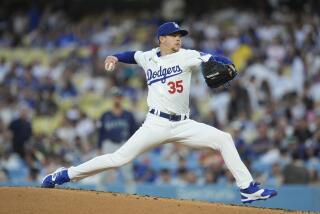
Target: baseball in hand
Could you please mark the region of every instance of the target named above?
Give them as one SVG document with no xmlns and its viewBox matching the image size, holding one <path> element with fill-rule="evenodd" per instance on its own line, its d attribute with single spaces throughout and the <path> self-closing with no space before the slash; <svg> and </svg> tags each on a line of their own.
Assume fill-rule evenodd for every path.
<svg viewBox="0 0 320 214">
<path fill-rule="evenodd" d="M 115 67 L 115 63 L 113 62 L 107 62 L 105 65 L 106 72 L 107 71 L 113 71 Z"/>
</svg>

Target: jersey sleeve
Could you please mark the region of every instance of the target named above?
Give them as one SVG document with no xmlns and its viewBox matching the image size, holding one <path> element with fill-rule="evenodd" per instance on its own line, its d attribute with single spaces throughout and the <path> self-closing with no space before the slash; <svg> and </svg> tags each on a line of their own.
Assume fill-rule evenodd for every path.
<svg viewBox="0 0 320 214">
<path fill-rule="evenodd" d="M 144 54 L 145 56 L 144 52 L 140 51 L 136 51 L 134 55 L 134 58 L 136 62 L 139 66 L 144 67 L 145 63 L 146 65 L 145 61 L 146 62 L 145 58 Z"/>
<path fill-rule="evenodd" d="M 228 58 L 224 56 L 220 55 L 214 55 L 207 53 L 206 53 L 193 50 L 190 53 L 191 57 L 190 55 L 191 60 L 189 60 L 191 70 L 200 70 L 201 63 L 211 61 L 216 61 L 221 62 L 225 64 L 233 64 L 231 60 Z"/>
<path fill-rule="evenodd" d="M 200 70 L 201 63 L 209 61 L 210 57 L 212 57 L 212 55 L 207 53 L 200 52 L 195 50 L 189 50 L 187 59 L 188 63 L 187 66 L 192 70 L 190 71 L 195 71 Z"/>
<path fill-rule="evenodd" d="M 211 56 L 212 58 L 212 55 L 208 53 L 200 52 L 198 52 L 200 56 L 200 59 L 204 62 L 210 61 L 209 60 Z"/>
</svg>

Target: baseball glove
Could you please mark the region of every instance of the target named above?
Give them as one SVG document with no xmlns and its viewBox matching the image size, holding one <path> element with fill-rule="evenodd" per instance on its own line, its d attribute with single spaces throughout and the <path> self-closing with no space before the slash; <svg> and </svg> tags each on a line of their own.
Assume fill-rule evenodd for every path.
<svg viewBox="0 0 320 214">
<path fill-rule="evenodd" d="M 205 79 L 206 84 L 211 88 L 217 88 L 223 85 L 224 85 L 233 79 L 234 79 L 237 74 L 237 72 L 233 63 L 227 58 L 219 56 L 213 56 L 208 60 L 210 61 L 204 62 L 202 64 L 202 73 Z"/>
</svg>

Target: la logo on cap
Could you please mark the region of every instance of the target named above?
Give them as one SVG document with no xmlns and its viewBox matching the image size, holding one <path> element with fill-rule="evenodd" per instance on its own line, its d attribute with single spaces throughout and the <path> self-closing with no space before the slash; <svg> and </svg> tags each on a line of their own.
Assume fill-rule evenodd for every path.
<svg viewBox="0 0 320 214">
<path fill-rule="evenodd" d="M 179 25 L 178 24 L 174 22 L 175 23 L 173 23 L 176 28 L 179 28 Z"/>
</svg>

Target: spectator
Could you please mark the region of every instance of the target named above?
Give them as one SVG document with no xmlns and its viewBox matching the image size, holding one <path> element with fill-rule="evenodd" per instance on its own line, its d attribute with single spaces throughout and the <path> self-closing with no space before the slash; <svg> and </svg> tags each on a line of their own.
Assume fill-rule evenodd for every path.
<svg viewBox="0 0 320 214">
<path fill-rule="evenodd" d="M 12 148 L 15 153 L 19 154 L 21 158 L 25 158 L 25 148 L 32 135 L 32 129 L 29 117 L 30 117 L 30 109 L 25 106 L 24 106 L 20 108 L 19 117 L 15 119 L 10 123 L 9 128 L 12 133 Z"/>
<path fill-rule="evenodd" d="M 257 156 L 261 155 L 267 152 L 273 146 L 271 141 L 268 136 L 268 126 L 266 123 L 262 122 L 257 125 L 258 132 L 257 135 L 258 136 L 252 143 L 252 149 Z"/>
<path fill-rule="evenodd" d="M 29 170 L 29 179 L 27 179 L 31 182 L 38 182 L 40 181 L 39 176 L 39 170 L 36 168 L 31 167 Z"/>
<path fill-rule="evenodd" d="M 106 152 L 110 153 L 120 147 L 122 143 L 124 143 L 137 129 L 135 120 L 133 114 L 129 111 L 124 109 L 122 104 L 123 100 L 123 96 L 121 91 L 117 87 L 112 89 L 113 104 L 112 109 L 102 114 L 99 125 L 98 149 L 102 152 Z M 102 148 L 105 146 L 107 148 Z"/>
<path fill-rule="evenodd" d="M 81 138 L 85 140 L 89 140 L 89 138 L 93 135 L 95 127 L 94 121 L 89 117 L 88 116 L 85 112 L 81 111 L 80 112 L 80 116 L 76 126 L 76 131 L 77 135 L 81 137 Z"/>
<path fill-rule="evenodd" d="M 58 107 L 54 99 L 54 93 L 49 91 L 43 90 L 45 91 L 42 91 L 38 92 L 38 100 L 36 101 L 35 108 L 36 111 L 39 116 L 52 116 L 57 112 L 58 108 Z"/>
<path fill-rule="evenodd" d="M 62 99 L 67 99 L 76 97 L 78 94 L 77 90 L 75 86 L 70 79 L 66 79 L 68 80 L 64 80 L 62 83 L 59 94 Z"/>
<path fill-rule="evenodd" d="M 277 163 L 276 163 L 272 165 L 271 175 L 269 177 L 266 182 L 267 183 L 270 185 L 277 186 L 281 186 L 283 183 L 284 178 L 283 177 L 280 165 Z"/>
<path fill-rule="evenodd" d="M 134 176 L 136 181 L 140 183 L 150 183 L 155 181 L 156 179 L 156 174 L 152 168 L 150 162 L 151 162 L 150 158 L 146 155 L 145 155 L 141 157 L 139 162 L 136 162 L 134 165 L 134 171 L 135 175 Z"/>
<path fill-rule="evenodd" d="M 187 181 L 186 177 L 188 173 L 188 169 L 184 168 L 179 168 L 176 174 L 176 177 L 173 179 L 172 184 L 176 186 L 182 187 L 187 185 Z"/>
<path fill-rule="evenodd" d="M 5 125 L 1 119 L 0 120 L 0 154 L 5 151 L 9 151 L 10 143 L 12 136 L 10 132 L 7 128 L 7 126 Z"/>
<path fill-rule="evenodd" d="M 2 83 L 9 70 L 9 66 L 6 59 L 4 57 L 0 57 L 0 83 Z"/>
<path fill-rule="evenodd" d="M 157 185 L 170 185 L 172 181 L 171 178 L 170 170 L 165 168 L 166 169 L 163 169 L 161 170 L 157 179 L 156 182 Z"/>
<path fill-rule="evenodd" d="M 307 169 L 303 164 L 303 161 L 300 159 L 298 154 L 297 153 L 293 153 L 292 156 L 292 163 L 287 164 L 284 168 L 283 170 L 284 180 L 284 184 L 307 184 L 309 181 L 309 173 Z"/>
<path fill-rule="evenodd" d="M 197 185 L 198 183 L 198 179 L 196 174 L 195 171 L 190 170 L 186 173 L 185 178 L 185 180 L 188 185 Z"/>
<path fill-rule="evenodd" d="M 121 145 L 129 139 L 137 129 L 135 119 L 133 115 L 130 111 L 124 109 L 123 104 L 123 95 L 121 90 L 114 87 L 111 91 L 113 101 L 111 110 L 104 113 L 102 115 L 99 122 L 98 147 L 99 153 L 111 153 L 115 151 L 121 147 Z M 120 168 L 123 174 L 126 184 L 132 187 L 134 180 L 132 169 L 132 163 L 130 163 Z M 152 176 L 152 172 L 148 171 L 148 169 L 145 170 L 139 169 L 145 172 L 138 176 L 138 180 L 147 180 L 150 179 L 145 177 Z"/>
<path fill-rule="evenodd" d="M 2 168 L 0 168 L 0 182 L 5 182 L 9 180 L 8 177 L 6 170 Z"/>
<path fill-rule="evenodd" d="M 239 81 L 235 81 L 230 93 L 231 93 L 231 99 L 229 104 L 228 113 L 229 113 L 228 116 L 229 121 L 230 121 L 237 117 L 242 113 L 243 113 L 247 116 L 249 116 L 251 112 L 250 99 L 249 95 L 246 89 L 241 85 Z"/>
<path fill-rule="evenodd" d="M 61 140 L 66 142 L 69 144 L 73 144 L 74 141 L 77 135 L 76 132 L 74 125 L 75 125 L 73 121 L 72 122 L 72 118 L 68 118 L 68 114 L 66 115 L 64 115 L 64 117 L 61 122 L 59 126 L 60 127 L 56 129 L 56 133 L 57 137 L 61 139 Z"/>
<path fill-rule="evenodd" d="M 306 123 L 305 119 L 301 119 L 299 120 L 298 120 L 296 125 L 294 131 L 293 135 L 295 136 L 300 144 L 304 144 L 306 141 L 312 137 L 312 133 L 309 129 L 307 122 Z"/>
<path fill-rule="evenodd" d="M 206 168 L 204 174 L 204 178 L 202 184 L 205 185 L 215 184 L 217 181 L 217 176 L 210 168 Z"/>
</svg>

